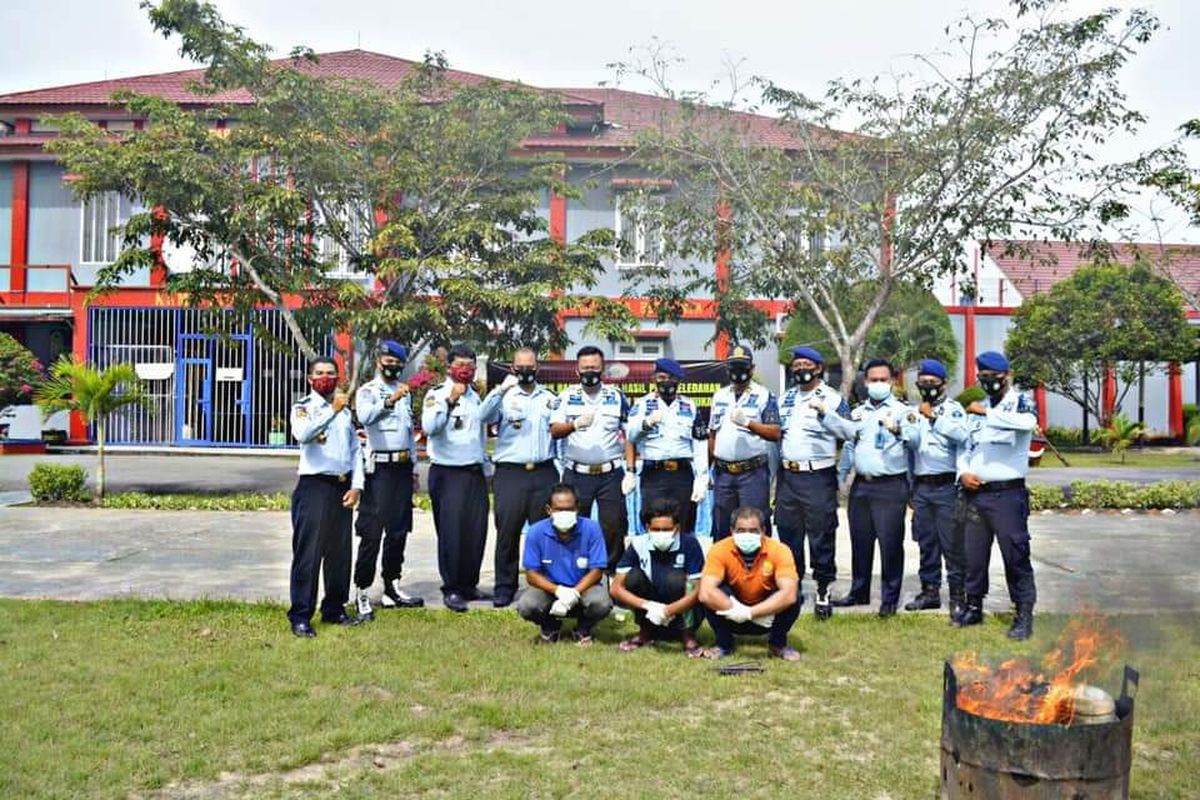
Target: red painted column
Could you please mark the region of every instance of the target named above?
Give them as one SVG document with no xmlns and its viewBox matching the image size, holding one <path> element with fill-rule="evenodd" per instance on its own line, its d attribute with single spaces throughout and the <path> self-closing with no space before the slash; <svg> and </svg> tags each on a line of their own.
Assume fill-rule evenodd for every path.
<svg viewBox="0 0 1200 800">
<path fill-rule="evenodd" d="M 1170 362 L 1168 369 L 1169 382 L 1168 391 L 1168 415 L 1169 429 L 1172 437 L 1181 438 L 1185 435 L 1183 415 L 1182 371 L 1179 362 Z"/>
<path fill-rule="evenodd" d="M 88 340 L 87 331 L 87 300 L 88 290 L 71 290 L 70 301 L 72 312 L 73 327 L 72 336 L 72 354 L 75 359 L 81 362 L 87 362 L 87 344 Z M 69 420 L 68 440 L 74 444 L 85 444 L 89 442 L 87 426 L 82 414 L 78 412 L 71 412 Z"/>
<path fill-rule="evenodd" d="M 30 161 L 14 161 L 13 166 L 11 209 L 10 290 L 16 292 L 24 291 L 26 286 L 26 266 L 28 262 L 28 228 Z"/>
<path fill-rule="evenodd" d="M 162 255 L 162 249 L 165 238 L 164 234 L 156 233 L 151 235 L 150 248 L 154 256 L 154 262 L 150 274 L 150 286 L 161 287 L 166 285 L 167 281 L 168 270 Z M 167 215 L 163 206 L 156 206 L 151 213 L 157 219 L 165 219 Z"/>
<path fill-rule="evenodd" d="M 1048 425 L 1047 393 L 1044 385 L 1038 385 L 1034 391 L 1034 401 L 1037 407 L 1038 423 L 1039 429 L 1044 432 Z"/>
<path fill-rule="evenodd" d="M 353 345 L 351 333 L 347 331 L 339 331 L 334 338 L 336 351 L 334 355 L 342 381 L 349 383 L 351 374 L 354 367 L 353 356 Z"/>
<path fill-rule="evenodd" d="M 717 249 L 715 261 L 715 276 L 718 294 L 723 294 L 729 290 L 731 253 L 729 245 L 729 231 L 732 221 L 732 209 L 728 202 L 722 200 L 718 202 L 716 210 L 717 220 Z M 715 344 L 715 360 L 723 360 L 729 356 L 731 342 L 727 332 L 721 330 L 718 334 Z M 714 309 L 714 314 L 719 327 L 719 309 Z"/>
<path fill-rule="evenodd" d="M 1117 385 L 1115 370 L 1112 366 L 1106 366 L 1102 387 L 1101 402 L 1102 400 L 1101 411 L 1102 415 L 1101 424 L 1107 425 L 1113 417 L 1116 403 Z"/>
<path fill-rule="evenodd" d="M 552 191 L 549 198 L 549 235 L 552 241 L 564 246 L 567 242 L 567 196 Z M 556 316 L 556 325 L 560 331 L 565 328 L 566 318 L 564 313 L 560 311 Z M 563 354 L 558 351 L 547 354 L 554 359 L 562 358 Z"/>
</svg>

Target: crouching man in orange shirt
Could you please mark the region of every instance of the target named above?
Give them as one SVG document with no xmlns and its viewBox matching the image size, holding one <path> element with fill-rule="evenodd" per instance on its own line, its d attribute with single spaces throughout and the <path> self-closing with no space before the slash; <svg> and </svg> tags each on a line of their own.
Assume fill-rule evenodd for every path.
<svg viewBox="0 0 1200 800">
<path fill-rule="evenodd" d="M 704 652 L 708 658 L 726 658 L 734 651 L 734 635 L 767 635 L 770 656 L 798 662 L 800 653 L 788 645 L 787 637 L 799 614 L 798 590 L 799 578 L 794 558 L 788 546 L 764 535 L 765 526 L 762 511 L 753 507 L 741 507 L 732 514 L 731 528 L 733 535 L 714 543 L 707 556 L 700 583 L 699 600 L 705 606 L 710 624 L 716 635 L 716 646 Z"/>
</svg>

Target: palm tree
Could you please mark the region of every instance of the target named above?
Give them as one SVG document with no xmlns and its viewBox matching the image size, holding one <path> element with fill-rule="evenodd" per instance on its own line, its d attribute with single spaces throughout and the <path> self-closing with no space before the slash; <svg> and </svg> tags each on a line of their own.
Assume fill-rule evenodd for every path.
<svg viewBox="0 0 1200 800">
<path fill-rule="evenodd" d="M 49 377 L 36 392 L 35 401 L 46 417 L 59 411 L 76 411 L 81 413 L 89 424 L 94 424 L 98 454 L 97 485 L 97 497 L 103 499 L 105 492 L 105 454 L 106 428 L 108 417 L 123 407 L 137 405 L 149 408 L 150 404 L 133 366 L 129 364 L 116 364 L 101 370 L 68 356 L 64 356 L 52 366 Z"/>
<path fill-rule="evenodd" d="M 1111 418 L 1109 427 L 1100 430 L 1099 438 L 1112 452 L 1121 454 L 1121 464 L 1125 464 L 1125 452 L 1144 432 L 1144 426 L 1140 423 L 1131 420 L 1121 412 Z"/>
</svg>

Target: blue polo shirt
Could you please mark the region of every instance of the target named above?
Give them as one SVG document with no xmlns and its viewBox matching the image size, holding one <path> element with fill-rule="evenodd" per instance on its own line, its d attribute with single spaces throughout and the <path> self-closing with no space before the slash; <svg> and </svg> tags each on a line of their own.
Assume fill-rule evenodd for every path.
<svg viewBox="0 0 1200 800">
<path fill-rule="evenodd" d="M 705 558 L 702 547 L 696 537 L 688 532 L 676 535 L 676 540 L 668 551 L 658 551 L 651 546 L 648 535 L 634 536 L 616 567 L 617 574 L 626 574 L 639 567 L 647 576 L 660 596 L 665 596 L 667 589 L 667 580 L 673 571 L 683 571 L 689 580 L 699 580 L 703 569 Z"/>
<path fill-rule="evenodd" d="M 607 550 L 601 528 L 598 523 L 591 519 L 580 517 L 570 538 L 563 542 L 550 519 L 540 520 L 529 527 L 526 536 L 523 559 L 523 569 L 537 571 L 555 584 L 573 587 L 592 569 L 606 569 L 608 562 Z"/>
</svg>

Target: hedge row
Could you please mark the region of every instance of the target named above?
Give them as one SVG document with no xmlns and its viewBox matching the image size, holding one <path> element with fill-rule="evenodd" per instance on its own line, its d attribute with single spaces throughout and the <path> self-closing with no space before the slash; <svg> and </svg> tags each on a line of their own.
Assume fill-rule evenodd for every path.
<svg viewBox="0 0 1200 800">
<path fill-rule="evenodd" d="M 1145 484 L 1138 484 L 1120 481 L 1075 481 L 1067 488 L 1039 485 L 1030 485 L 1030 503 L 1033 510 L 1070 508 L 1077 509 L 1099 509 L 1104 508 L 1127 509 L 1188 509 L 1200 507 L 1200 481 L 1168 480 Z"/>
</svg>

